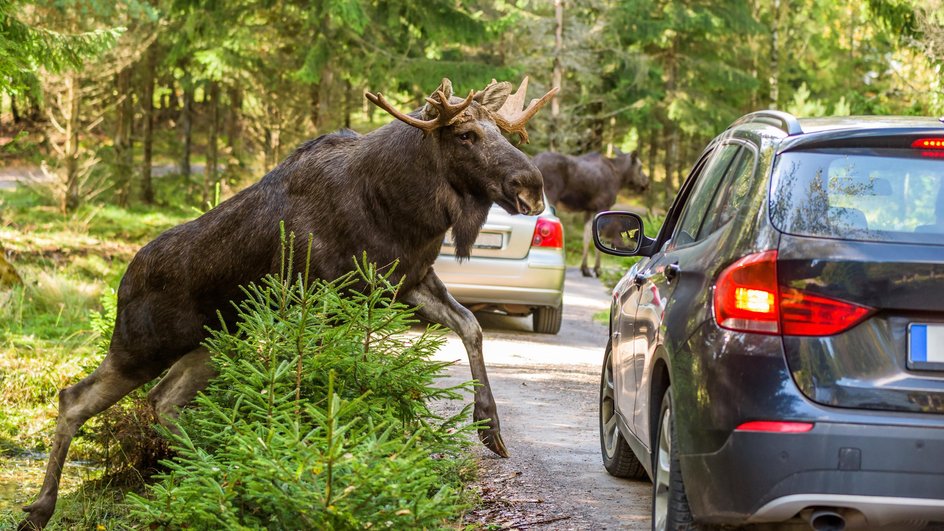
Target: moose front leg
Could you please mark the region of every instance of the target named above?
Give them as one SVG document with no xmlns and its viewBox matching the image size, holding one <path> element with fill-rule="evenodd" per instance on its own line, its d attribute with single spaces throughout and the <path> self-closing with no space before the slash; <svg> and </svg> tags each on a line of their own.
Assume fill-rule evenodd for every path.
<svg viewBox="0 0 944 531">
<path fill-rule="evenodd" d="M 581 272 L 584 277 L 590 277 L 592 276 L 590 268 L 588 266 L 588 255 L 591 249 L 592 237 L 592 229 L 593 213 L 589 212 L 586 213 L 583 234 L 583 249 L 581 267 Z M 600 262 L 600 253 L 596 252 L 596 266 L 594 271 L 598 277 L 599 276 Z"/>
<path fill-rule="evenodd" d="M 485 446 L 501 457 L 509 456 L 500 434 L 500 426 L 495 402 L 490 389 L 482 351 L 482 334 L 481 327 L 471 311 L 461 305 L 450 295 L 441 281 L 431 268 L 422 281 L 401 298 L 404 302 L 418 307 L 419 314 L 429 320 L 443 325 L 454 331 L 462 340 L 467 352 L 472 376 L 478 383 L 474 396 L 473 420 L 478 421 L 486 420 L 486 427 L 479 430 L 479 437 Z"/>
</svg>

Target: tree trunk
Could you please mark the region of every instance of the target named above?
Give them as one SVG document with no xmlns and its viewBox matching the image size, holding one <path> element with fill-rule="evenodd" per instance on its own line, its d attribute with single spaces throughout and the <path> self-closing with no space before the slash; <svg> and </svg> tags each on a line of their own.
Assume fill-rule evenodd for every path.
<svg viewBox="0 0 944 531">
<path fill-rule="evenodd" d="M 652 205 L 656 204 L 656 195 L 655 176 L 658 153 L 659 145 L 659 137 L 658 130 L 654 128 L 649 131 L 648 167 L 648 174 L 650 179 L 650 183 L 646 193 L 646 207 L 652 209 Z"/>
<path fill-rule="evenodd" d="M 555 34 L 555 48 L 553 65 L 553 76 L 552 83 L 554 88 L 560 89 L 562 83 L 563 73 L 562 59 L 563 49 L 563 26 L 564 0 L 554 0 L 556 21 Z M 555 95 L 551 101 L 551 131 L 549 137 L 549 148 L 552 152 L 560 150 L 560 114 L 559 95 Z"/>
<path fill-rule="evenodd" d="M 192 108 L 195 88 L 189 73 L 188 72 L 182 80 L 183 86 L 183 104 L 180 117 L 180 133 L 182 142 L 179 165 L 179 170 L 182 178 L 185 183 L 189 183 L 191 172 L 191 162 L 190 158 L 191 154 L 192 130 Z"/>
<path fill-rule="evenodd" d="M 151 48 L 148 50 L 144 65 L 143 90 L 141 101 L 143 112 L 142 122 L 144 127 L 142 142 L 143 153 L 141 169 L 141 188 L 143 201 L 147 204 L 153 204 L 155 200 L 151 172 L 153 139 L 154 105 L 153 105 L 155 82 L 156 58 L 156 46 L 152 44 Z"/>
<path fill-rule="evenodd" d="M 21 122 L 22 118 L 19 112 L 17 105 L 17 100 L 16 95 L 11 93 L 10 95 L 11 109 L 12 118 L 14 124 L 18 124 Z"/>
<path fill-rule="evenodd" d="M 29 107 L 29 111 L 28 115 L 30 120 L 34 123 L 39 122 L 42 118 L 42 109 L 40 103 L 42 97 L 36 96 L 27 96 L 27 99 Z"/>
<path fill-rule="evenodd" d="M 266 105 L 266 113 L 265 144 L 264 148 L 265 160 L 265 171 L 271 170 L 279 161 L 281 134 L 281 118 L 278 106 L 274 103 L 271 97 Z"/>
<path fill-rule="evenodd" d="M 176 111 L 180 106 L 180 102 L 175 85 L 175 81 L 171 78 L 168 85 L 169 91 L 165 94 L 166 102 L 163 106 L 163 109 L 168 110 L 172 112 Z"/>
<path fill-rule="evenodd" d="M 242 133 L 240 120 L 242 105 L 242 94 L 240 90 L 235 87 L 228 88 L 229 102 L 229 112 L 226 113 L 226 126 L 227 144 L 230 150 L 230 155 L 238 160 L 241 152 Z"/>
<path fill-rule="evenodd" d="M 591 137 L 589 140 L 590 146 L 590 150 L 603 152 L 605 128 L 606 123 L 604 119 L 599 117 L 603 112 L 603 102 L 599 101 L 589 105 L 590 117 L 590 125 Z"/>
<path fill-rule="evenodd" d="M 116 90 L 121 99 L 116 109 L 116 124 L 114 136 L 115 157 L 114 176 L 115 189 L 116 193 L 115 200 L 121 206 L 127 206 L 129 199 L 131 178 L 133 163 L 132 135 L 133 117 L 131 83 L 132 70 L 130 66 L 119 72 L 116 76 Z"/>
<path fill-rule="evenodd" d="M 210 82 L 209 92 L 210 104 L 210 119 L 208 137 L 207 160 L 207 165 L 204 178 L 203 199 L 204 204 L 212 201 L 217 181 L 218 148 L 217 144 L 219 125 L 219 101 L 220 95 L 219 84 L 216 81 Z"/>
<path fill-rule="evenodd" d="M 666 141 L 665 147 L 666 151 L 665 165 L 666 187 L 667 197 L 672 197 L 677 189 L 676 185 L 673 183 L 678 157 L 678 127 L 670 117 L 666 117 L 665 125 Z M 677 82 L 677 68 L 676 47 L 677 43 L 674 41 L 667 58 L 668 62 L 667 66 L 668 76 L 666 84 L 666 95 L 668 99 L 674 98 Z"/>
<path fill-rule="evenodd" d="M 321 106 L 320 97 L 321 83 L 315 83 L 310 86 L 309 91 L 310 108 L 309 117 L 316 136 L 320 128 L 320 122 Z"/>
<path fill-rule="evenodd" d="M 343 84 L 344 90 L 343 106 L 344 108 L 344 127 L 349 129 L 351 126 L 352 102 L 351 92 L 352 90 L 351 84 L 349 80 L 345 79 Z"/>
<path fill-rule="evenodd" d="M 781 13 L 781 0 L 773 0 L 773 8 L 771 34 L 770 63 L 770 70 L 771 72 L 769 80 L 770 89 L 769 98 L 769 107 L 772 109 L 778 109 L 779 93 L 779 79 L 780 75 L 779 66 L 779 38 Z"/>
<path fill-rule="evenodd" d="M 63 104 L 65 136 L 65 143 L 63 151 L 66 171 L 66 190 L 59 209 L 64 213 L 76 210 L 80 204 L 79 161 L 79 130 L 81 126 L 80 121 L 80 80 L 77 72 L 71 72 L 66 80 L 65 100 Z"/>
</svg>

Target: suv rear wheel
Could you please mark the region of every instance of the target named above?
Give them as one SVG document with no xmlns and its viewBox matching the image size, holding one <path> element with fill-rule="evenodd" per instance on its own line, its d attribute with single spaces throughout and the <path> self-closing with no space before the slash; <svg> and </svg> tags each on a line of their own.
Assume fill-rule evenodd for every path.
<svg viewBox="0 0 944 531">
<path fill-rule="evenodd" d="M 533 313 L 533 329 L 535 332 L 549 334 L 557 334 L 561 328 L 562 318 L 562 303 L 555 307 L 539 307 Z"/>
<path fill-rule="evenodd" d="M 645 469 L 621 435 L 617 426 L 617 418 L 615 408 L 615 393 L 611 355 L 611 347 L 608 343 L 605 354 L 600 387 L 599 420 L 599 428 L 602 458 L 604 466 L 608 473 L 617 477 L 636 479 L 643 479 L 647 476 Z"/>
<path fill-rule="evenodd" d="M 670 385 L 663 396 L 657 433 L 656 450 L 653 456 L 653 490 L 652 521 L 654 530 L 696 530 L 705 528 L 694 524 L 686 494 L 679 464 L 678 451 L 675 444 L 676 432 L 673 412 Z"/>
</svg>

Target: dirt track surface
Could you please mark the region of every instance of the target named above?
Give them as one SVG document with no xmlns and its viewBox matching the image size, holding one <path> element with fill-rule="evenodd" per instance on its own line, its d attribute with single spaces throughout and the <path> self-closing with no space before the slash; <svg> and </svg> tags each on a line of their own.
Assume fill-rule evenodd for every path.
<svg viewBox="0 0 944 531">
<path fill-rule="evenodd" d="M 651 484 L 647 481 L 630 481 L 610 477 L 601 466 L 598 432 L 597 406 L 600 371 L 607 334 L 607 327 L 592 321 L 592 314 L 609 308 L 609 293 L 596 279 L 585 279 L 574 269 L 568 270 L 565 284 L 564 319 L 560 334 L 552 336 L 532 333 L 530 319 L 480 315 L 484 333 L 484 352 L 493 394 L 497 402 L 504 440 L 511 454 L 509 459 L 497 458 L 478 444 L 473 448 L 480 465 L 480 479 L 478 483 L 485 505 L 467 516 L 467 521 L 510 529 L 650 529 Z M 443 383 L 456 383 L 470 379 L 464 348 L 456 336 L 451 333 L 447 344 L 436 357 L 443 360 L 460 360 L 450 371 L 450 377 Z"/>
</svg>

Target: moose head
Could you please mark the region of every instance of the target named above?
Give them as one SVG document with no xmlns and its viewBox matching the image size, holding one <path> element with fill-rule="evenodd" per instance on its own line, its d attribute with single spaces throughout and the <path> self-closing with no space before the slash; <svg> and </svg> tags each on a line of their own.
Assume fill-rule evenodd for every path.
<svg viewBox="0 0 944 531">
<path fill-rule="evenodd" d="M 525 110 L 523 107 L 528 81 L 526 76 L 514 94 L 510 83 L 493 81 L 480 92 L 471 91 L 465 99 L 453 96 L 452 81 L 444 78 L 438 88 L 427 98 L 423 107 L 409 114 L 396 110 L 380 93 L 366 95 L 369 100 L 398 119 L 422 132 L 425 142 L 436 143 L 434 151 L 448 174 L 451 186 L 461 193 L 487 198 L 512 214 L 535 215 L 544 209 L 542 176 L 527 156 L 508 141 L 502 134 L 518 134 L 525 143 L 529 140 L 525 126 L 529 119 L 556 94 L 558 89 L 553 89 L 539 99 L 532 100 Z"/>
<path fill-rule="evenodd" d="M 621 186 L 637 192 L 644 192 L 649 188 L 650 179 L 643 169 L 643 165 L 636 150 L 629 153 L 625 153 L 616 148 L 616 155 L 613 160 L 615 166 L 620 177 Z"/>
</svg>

